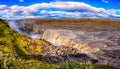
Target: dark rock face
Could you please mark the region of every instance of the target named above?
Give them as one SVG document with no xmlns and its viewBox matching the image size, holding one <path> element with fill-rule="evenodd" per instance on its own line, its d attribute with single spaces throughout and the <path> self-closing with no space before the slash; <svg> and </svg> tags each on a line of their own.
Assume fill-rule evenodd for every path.
<svg viewBox="0 0 120 69">
<path fill-rule="evenodd" d="M 98 57 L 102 60 L 100 61 L 106 61 L 105 64 L 117 66 L 115 67 L 119 67 L 120 65 L 120 49 L 115 49 L 117 50 L 104 50 L 104 54 L 103 54 Z"/>
<path fill-rule="evenodd" d="M 33 57 L 38 60 L 40 60 L 47 63 L 51 63 L 58 64 L 65 61 L 76 62 L 83 62 L 90 61 L 94 63 L 97 63 L 99 61 L 92 56 L 88 54 L 82 53 L 81 53 L 76 49 L 70 47 L 62 46 L 51 46 L 47 47 L 49 46 L 45 47 L 43 45 L 42 49 L 45 51 L 43 53 L 39 53 L 35 54 L 34 55 Z"/>
</svg>

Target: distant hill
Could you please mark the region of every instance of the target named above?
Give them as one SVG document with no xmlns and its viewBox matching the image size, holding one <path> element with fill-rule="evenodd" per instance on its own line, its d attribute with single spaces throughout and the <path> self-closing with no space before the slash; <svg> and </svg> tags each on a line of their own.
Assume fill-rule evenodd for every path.
<svg viewBox="0 0 120 69">
<path fill-rule="evenodd" d="M 28 22 L 29 23 L 30 21 L 33 27 L 34 25 L 35 29 L 37 27 L 52 28 L 57 28 L 72 29 L 120 29 L 120 20 L 110 19 L 100 19 L 90 18 L 92 19 L 88 18 L 84 19 L 86 18 L 82 18 L 78 19 L 24 19 L 19 21 L 23 21 L 24 22 L 25 20 L 26 24 Z"/>
</svg>

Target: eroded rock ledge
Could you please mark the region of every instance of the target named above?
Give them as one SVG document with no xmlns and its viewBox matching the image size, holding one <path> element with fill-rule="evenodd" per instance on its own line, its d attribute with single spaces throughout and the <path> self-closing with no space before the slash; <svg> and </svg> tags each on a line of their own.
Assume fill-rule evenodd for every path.
<svg viewBox="0 0 120 69">
<path fill-rule="evenodd" d="M 44 39 L 52 44 L 56 46 L 66 46 L 74 48 L 78 50 L 82 53 L 88 54 L 91 55 L 98 60 L 99 60 L 98 64 L 107 64 L 118 67 L 120 66 L 120 30 L 73 30 L 57 29 L 47 29 L 44 33 L 42 37 Z"/>
</svg>

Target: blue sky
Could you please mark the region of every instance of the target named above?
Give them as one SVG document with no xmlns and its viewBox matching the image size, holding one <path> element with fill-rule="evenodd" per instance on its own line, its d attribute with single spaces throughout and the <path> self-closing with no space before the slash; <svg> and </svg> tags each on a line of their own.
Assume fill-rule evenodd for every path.
<svg viewBox="0 0 120 69">
<path fill-rule="evenodd" d="M 33 17 L 38 18 L 118 18 L 119 20 L 120 16 L 120 1 L 118 0 L 0 0 L 0 18 L 35 18 Z"/>
</svg>

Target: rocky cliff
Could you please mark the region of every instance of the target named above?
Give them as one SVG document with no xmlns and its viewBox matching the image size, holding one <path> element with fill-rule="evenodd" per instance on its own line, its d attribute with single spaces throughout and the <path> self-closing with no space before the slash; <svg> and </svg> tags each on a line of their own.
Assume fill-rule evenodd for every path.
<svg viewBox="0 0 120 69">
<path fill-rule="evenodd" d="M 91 55 L 92 56 L 98 60 L 99 60 L 98 64 L 107 64 L 115 66 L 120 66 L 120 55 L 119 57 L 120 53 L 120 30 L 73 30 L 57 29 L 47 29 L 44 33 L 42 37 L 44 39 L 56 46 L 66 46 L 78 49 L 79 51 L 79 52 Z"/>
</svg>

